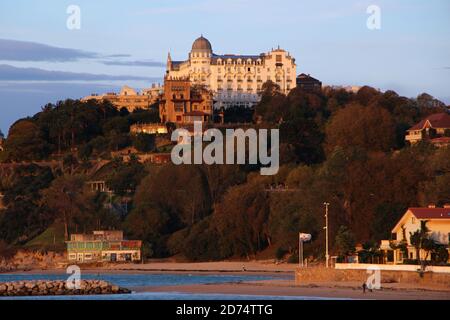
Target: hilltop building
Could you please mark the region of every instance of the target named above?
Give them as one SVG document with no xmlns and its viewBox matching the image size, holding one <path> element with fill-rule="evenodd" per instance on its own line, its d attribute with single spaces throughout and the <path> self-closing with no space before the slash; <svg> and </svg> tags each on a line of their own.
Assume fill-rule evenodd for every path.
<svg viewBox="0 0 450 320">
<path fill-rule="evenodd" d="M 408 129 L 405 138 L 406 141 L 412 144 L 414 144 L 420 141 L 425 140 L 429 141 L 437 146 L 443 146 L 450 145 L 450 115 L 446 113 L 437 113 L 429 116 L 412 127 Z"/>
<path fill-rule="evenodd" d="M 202 36 L 194 41 L 187 60 L 183 61 L 173 61 L 170 54 L 168 54 L 166 75 L 172 79 L 179 78 L 189 79 L 192 83 L 203 85 L 214 93 L 215 108 L 227 107 L 235 105 L 251 106 L 257 103 L 260 98 L 258 94 L 261 90 L 264 82 L 270 80 L 279 85 L 282 92 L 287 93 L 296 86 L 296 66 L 295 59 L 286 51 L 280 48 L 273 49 L 269 52 L 256 55 L 215 54 L 209 41 Z"/>
<path fill-rule="evenodd" d="M 296 79 L 296 86 L 306 91 L 320 91 L 322 87 L 322 82 L 312 77 L 308 74 L 301 73 Z"/>
<path fill-rule="evenodd" d="M 191 123 L 195 121 L 208 122 L 212 120 L 213 110 L 213 97 L 212 92 L 203 85 L 195 84 L 193 85 L 188 77 L 174 77 L 166 75 L 164 82 L 164 93 L 161 98 L 159 105 L 160 118 L 162 123 L 171 122 L 179 124 L 182 123 Z"/>
<path fill-rule="evenodd" d="M 446 205 L 442 208 L 438 208 L 431 204 L 429 207 L 421 208 L 409 208 L 401 218 L 392 230 L 392 239 L 395 244 L 397 244 L 401 241 L 406 241 L 406 252 L 399 249 L 392 249 L 389 240 L 382 240 L 380 249 L 386 252 L 387 263 L 403 263 L 403 260 L 408 259 L 417 259 L 416 249 L 411 243 L 411 234 L 415 232 L 421 228 L 421 221 L 427 221 L 426 225 L 430 232 L 429 235 L 436 243 L 446 246 L 449 251 L 450 229 L 450 205 Z M 422 248 L 419 253 L 422 260 L 427 256 Z M 427 260 L 432 258 L 429 253 Z"/>
<path fill-rule="evenodd" d="M 166 125 L 159 123 L 136 123 L 138 124 L 131 125 L 130 128 L 130 133 L 133 134 L 167 134 L 168 132 Z"/>
<path fill-rule="evenodd" d="M 99 101 L 104 100 L 111 102 L 117 109 L 126 108 L 130 113 L 137 109 L 147 109 L 153 104 L 157 102 L 161 93 L 163 89 L 161 86 L 153 84 L 151 88 L 144 89 L 139 93 L 133 89 L 127 86 L 123 86 L 118 94 L 113 92 L 102 94 L 101 95 L 95 94 L 82 98 L 81 101 L 95 100 Z"/>
<path fill-rule="evenodd" d="M 91 234 L 71 234 L 71 240 L 66 242 L 67 246 L 67 252 L 68 260 L 72 262 L 83 263 L 104 261 L 107 262 L 133 262 L 141 260 L 141 253 L 142 241 L 138 240 L 124 240 L 123 235 L 123 231 L 95 231 Z"/>
</svg>

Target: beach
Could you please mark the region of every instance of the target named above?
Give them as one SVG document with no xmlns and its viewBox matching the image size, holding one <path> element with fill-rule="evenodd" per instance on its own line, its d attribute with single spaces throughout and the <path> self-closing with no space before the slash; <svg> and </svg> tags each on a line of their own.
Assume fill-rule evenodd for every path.
<svg viewBox="0 0 450 320">
<path fill-rule="evenodd" d="M 349 281 L 312 281 L 296 284 L 294 278 L 295 264 L 277 264 L 266 261 L 254 261 L 246 262 L 231 261 L 224 262 L 185 263 L 175 262 L 154 262 L 142 264 L 120 264 L 110 265 L 100 268 L 82 268 L 82 273 L 88 274 L 168 274 L 174 274 L 190 276 L 224 275 L 245 276 L 266 276 L 272 278 L 268 280 L 249 281 L 244 280 L 215 283 L 168 285 L 147 285 L 129 288 L 138 293 L 150 292 L 155 293 L 218 294 L 234 295 L 264 296 L 324 298 L 329 299 L 371 299 L 394 300 L 450 300 L 450 288 L 435 285 L 399 283 L 382 283 L 381 289 L 363 292 L 361 287 L 362 283 Z M 16 272 L 22 274 L 65 274 L 65 269 L 42 269 Z"/>
</svg>

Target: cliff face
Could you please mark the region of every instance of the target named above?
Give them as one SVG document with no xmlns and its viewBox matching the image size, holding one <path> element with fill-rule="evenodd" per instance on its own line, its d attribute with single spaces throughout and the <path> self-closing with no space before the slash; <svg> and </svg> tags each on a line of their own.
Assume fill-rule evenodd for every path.
<svg viewBox="0 0 450 320">
<path fill-rule="evenodd" d="M 51 269 L 60 267 L 65 264 L 66 259 L 64 254 L 60 254 L 52 252 L 45 253 L 32 251 L 19 250 L 12 258 L 6 259 L 0 257 L 0 272 L 17 271 L 21 271 L 35 269 Z"/>
</svg>

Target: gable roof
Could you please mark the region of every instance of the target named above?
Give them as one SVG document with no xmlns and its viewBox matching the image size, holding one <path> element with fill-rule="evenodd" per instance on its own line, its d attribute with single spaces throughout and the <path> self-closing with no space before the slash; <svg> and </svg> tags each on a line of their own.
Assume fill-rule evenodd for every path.
<svg viewBox="0 0 450 320">
<path fill-rule="evenodd" d="M 421 219 L 450 219 L 450 208 L 409 208 L 408 210 L 412 212 L 416 218 Z"/>
<path fill-rule="evenodd" d="M 320 82 L 319 80 L 309 75 L 309 74 L 302 73 L 296 77 L 298 78 L 296 79 L 303 81 L 315 81 Z"/>
<path fill-rule="evenodd" d="M 399 220 L 392 230 L 393 234 L 401 226 L 403 225 L 406 218 L 410 215 L 414 215 L 417 219 L 421 220 L 425 220 L 442 219 L 450 220 L 450 208 L 437 208 L 417 207 L 413 207 L 407 209 L 405 213 Z"/>
<path fill-rule="evenodd" d="M 433 128 L 450 128 L 450 115 L 446 113 L 437 113 L 429 116 L 418 123 L 409 129 L 410 130 L 422 130 L 427 125 L 431 126 Z"/>
</svg>

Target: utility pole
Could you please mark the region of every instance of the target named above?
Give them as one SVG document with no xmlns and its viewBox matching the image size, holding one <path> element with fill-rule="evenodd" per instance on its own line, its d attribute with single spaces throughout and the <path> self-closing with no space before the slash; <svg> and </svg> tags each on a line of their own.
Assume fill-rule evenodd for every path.
<svg viewBox="0 0 450 320">
<path fill-rule="evenodd" d="M 326 268 L 330 267 L 329 266 L 329 237 L 328 218 L 328 207 L 330 204 L 326 202 L 324 202 L 325 210 L 325 225 L 324 229 L 326 230 L 326 251 L 325 255 L 326 259 Z"/>
<path fill-rule="evenodd" d="M 304 267 L 303 258 L 303 242 L 301 238 L 301 233 L 299 233 L 299 267 Z"/>
</svg>

